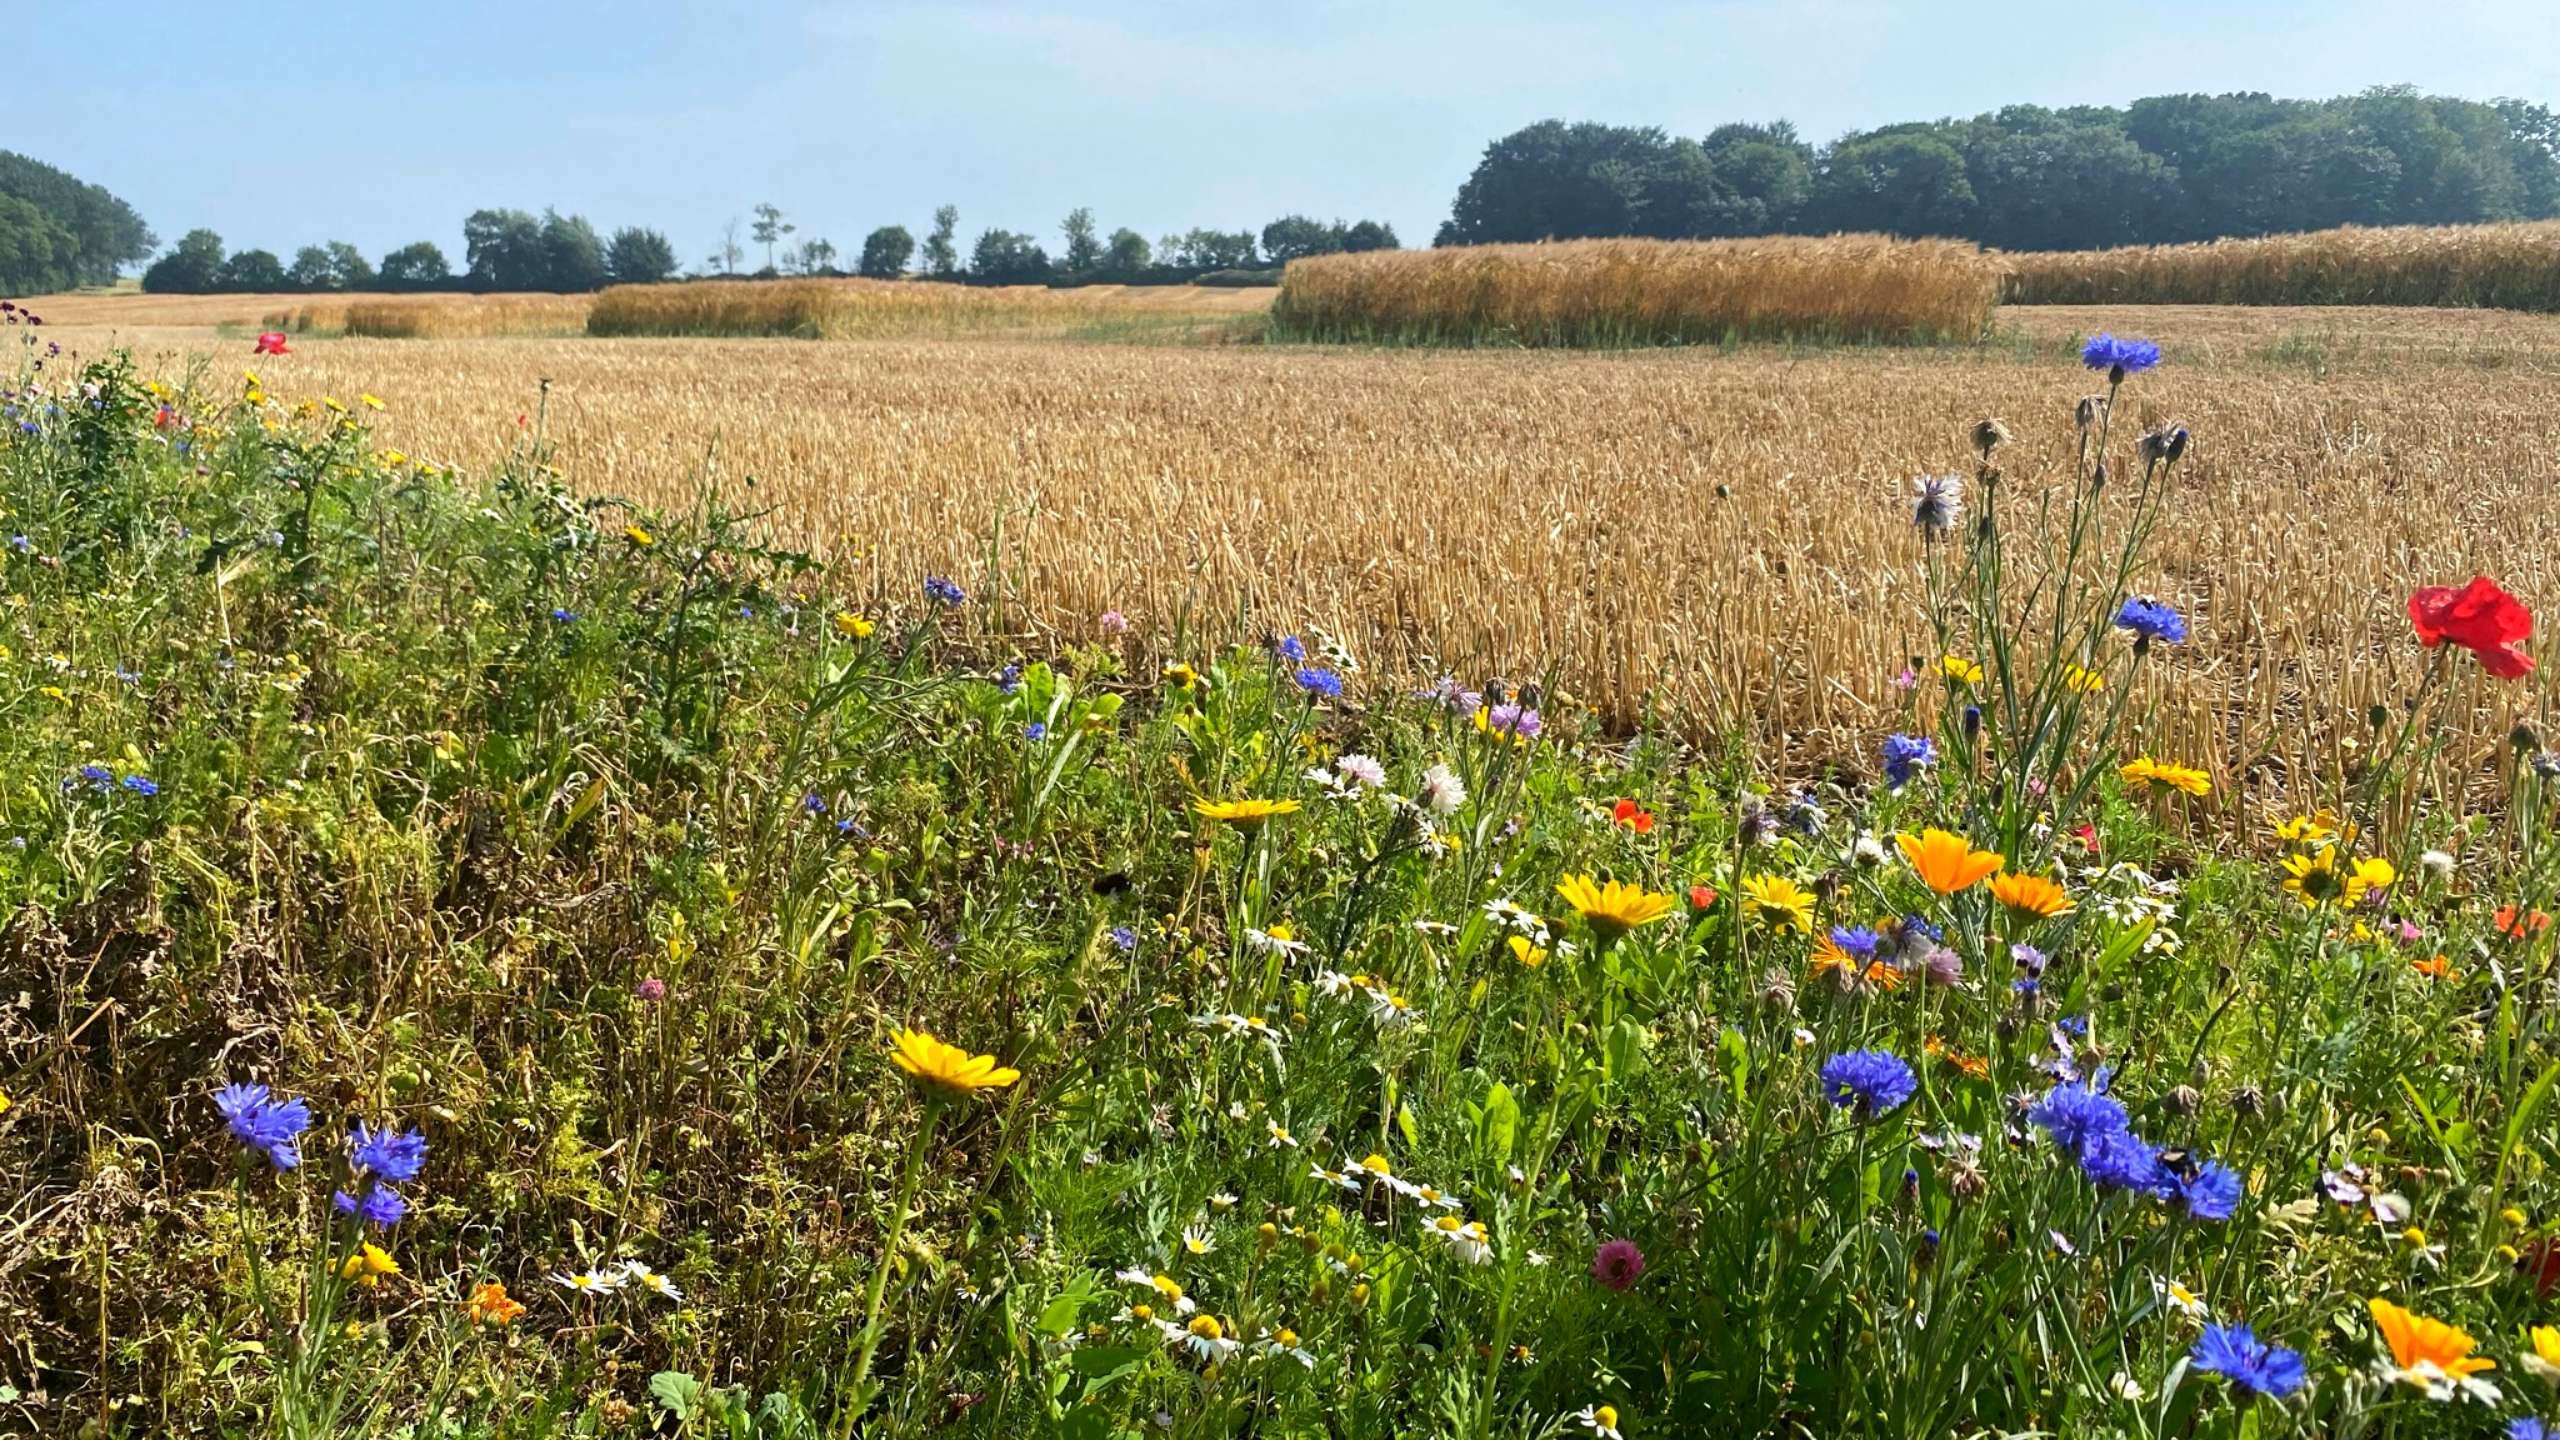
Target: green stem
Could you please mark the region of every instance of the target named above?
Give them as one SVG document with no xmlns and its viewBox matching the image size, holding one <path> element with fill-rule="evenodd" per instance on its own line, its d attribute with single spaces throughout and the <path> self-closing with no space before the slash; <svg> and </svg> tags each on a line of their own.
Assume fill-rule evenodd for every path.
<svg viewBox="0 0 2560 1440">
<path fill-rule="evenodd" d="M 895 1260 L 921 1174 L 923 1162 L 942 1109 L 940 1101 L 929 1097 L 904 1167 L 896 1203 L 884 1237 L 883 1252 L 875 1268 L 866 1297 L 862 1340 L 851 1382 L 846 1420 L 867 1408 L 864 1392 L 882 1332 L 881 1315 L 888 1276 Z"/>
</svg>

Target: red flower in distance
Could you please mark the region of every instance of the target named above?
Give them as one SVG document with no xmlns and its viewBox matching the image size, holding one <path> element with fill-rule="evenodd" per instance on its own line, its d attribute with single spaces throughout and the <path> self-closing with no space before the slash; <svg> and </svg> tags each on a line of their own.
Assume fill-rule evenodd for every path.
<svg viewBox="0 0 2560 1440">
<path fill-rule="evenodd" d="M 1612 811 L 1612 819 L 1615 824 L 1630 829 L 1639 834 L 1649 834 L 1655 826 L 1655 816 L 1642 808 L 1630 798 L 1621 798 L 1615 802 Z"/>
<path fill-rule="evenodd" d="M 1703 884 L 1691 886 L 1688 892 L 1688 901 L 1691 908 L 1702 911 L 1711 908 L 1716 902 L 1719 893 L 1713 888 Z"/>
<path fill-rule="evenodd" d="M 2431 648 L 2449 642 L 2471 651 L 2491 673 L 2501 678 L 2519 678 L 2533 671 L 2535 662 L 2515 647 L 2531 637 L 2532 612 L 2487 577 L 2476 577 L 2464 587 L 2426 586 L 2413 591 L 2407 606 L 2420 643 Z"/>
<path fill-rule="evenodd" d="M 286 335 L 282 332 L 263 332 L 258 335 L 253 353 L 260 356 L 289 354 Z"/>
</svg>

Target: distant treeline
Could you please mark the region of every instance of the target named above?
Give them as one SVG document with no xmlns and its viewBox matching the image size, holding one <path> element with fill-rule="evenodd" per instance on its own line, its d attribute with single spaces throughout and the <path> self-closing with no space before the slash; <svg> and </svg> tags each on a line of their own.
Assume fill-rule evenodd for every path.
<svg viewBox="0 0 2560 1440">
<path fill-rule="evenodd" d="M 776 206 L 757 205 L 751 226 L 732 219 L 694 277 L 859 276 L 874 278 L 923 277 L 984 284 L 1174 283 L 1250 271 L 1309 255 L 1397 248 L 1395 231 L 1379 221 L 1321 222 L 1296 214 L 1273 221 L 1259 232 L 1195 229 L 1151 242 L 1125 227 L 1103 237 L 1089 209 L 1073 210 L 1061 226 L 1065 244 L 1056 259 L 1030 235 L 1001 229 L 982 231 L 964 255 L 959 244 L 957 207 L 941 206 L 921 244 L 903 225 L 882 226 L 869 233 L 850 271 L 840 268 L 838 247 L 822 237 L 791 244 L 796 229 Z M 624 227 L 605 237 L 582 215 L 488 208 L 465 218 L 463 267 L 457 271 L 440 248 L 424 240 L 390 252 L 376 267 L 354 246 L 337 240 L 300 248 L 290 263 L 266 249 L 227 251 L 218 233 L 193 229 L 142 275 L 144 290 L 169 293 L 406 291 L 583 292 L 611 284 L 647 284 L 677 278 L 685 269 L 667 235 L 646 227 Z M 763 266 L 749 271 L 744 241 L 763 248 Z"/>
<path fill-rule="evenodd" d="M 1845 135 L 1817 149 L 1785 122 L 1723 125 L 1698 141 L 1652 129 L 1547 120 L 1495 141 L 1460 190 L 1437 245 L 1615 236 L 1677 238 L 1856 232 L 1969 239 L 2007 251 L 2072 250 L 2327 229 L 2343 225 L 2458 224 L 2560 215 L 2560 123 L 2549 108 L 2512 99 L 2481 103 L 2389 87 L 2329 100 L 2282 100 L 2260 93 L 2164 95 L 2116 108 L 2013 106 L 1975 117 L 1900 124 Z"/>
<path fill-rule="evenodd" d="M 157 244 L 154 235 L 130 205 L 98 186 L 84 182 L 56 168 L 12 152 L 0 151 L 0 294 L 36 294 L 113 281 L 121 266 L 145 259 Z"/>
</svg>

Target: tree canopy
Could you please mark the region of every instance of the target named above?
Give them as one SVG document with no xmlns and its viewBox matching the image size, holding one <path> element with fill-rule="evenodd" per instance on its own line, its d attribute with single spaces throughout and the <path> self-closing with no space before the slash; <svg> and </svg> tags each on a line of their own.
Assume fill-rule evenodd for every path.
<svg viewBox="0 0 2560 1440">
<path fill-rule="evenodd" d="M 131 206 L 103 188 L 21 154 L 0 149 L 0 293 L 32 294 L 113 282 L 122 266 L 148 258 L 158 241 Z"/>
<path fill-rule="evenodd" d="M 1600 236 L 1703 237 L 1853 231 L 1959 237 L 2010 250 L 2080 249 L 2364 225 L 2470 223 L 2560 215 L 2560 123 L 2546 107 L 2512 99 L 2483 103 L 2388 87 L 2326 100 L 2285 100 L 2258 93 L 2154 96 L 2123 108 L 2012 106 L 1973 117 L 1898 124 L 1844 135 L 1817 150 L 1785 123 L 1726 125 L 1695 141 L 1654 128 L 1544 120 L 1493 142 L 1460 190 L 1436 243 L 1463 244 Z"/>
</svg>

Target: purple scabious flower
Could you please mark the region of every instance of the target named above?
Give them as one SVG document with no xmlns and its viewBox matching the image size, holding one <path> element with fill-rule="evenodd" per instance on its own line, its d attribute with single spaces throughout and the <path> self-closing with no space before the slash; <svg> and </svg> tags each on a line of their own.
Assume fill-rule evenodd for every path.
<svg viewBox="0 0 2560 1440">
<path fill-rule="evenodd" d="M 1604 1242 L 1595 1252 L 1589 1272 L 1596 1281 L 1610 1290 L 1621 1292 L 1630 1289 L 1645 1269 L 1645 1259 L 1639 1247 L 1631 1240 L 1620 1238 Z"/>
<path fill-rule="evenodd" d="M 2212 1222 L 2228 1221 L 2236 1211 L 2243 1196 L 2243 1182 L 2237 1173 L 2217 1162 L 2205 1161 L 2188 1173 L 2170 1175 L 2163 1187 L 2164 1193 L 2192 1218 Z"/>
<path fill-rule="evenodd" d="M 1819 1074 L 1825 1096 L 1834 1106 L 1854 1110 L 1860 1120 L 1872 1120 L 1893 1111 L 1917 1092 L 1916 1078 L 1907 1063 L 1888 1051 L 1878 1049 L 1837 1053 L 1825 1062 Z"/>
<path fill-rule="evenodd" d="M 2102 332 L 2084 344 L 2081 356 L 2083 364 L 2088 368 L 2107 372 L 2110 383 L 2120 383 L 2126 376 L 2149 370 L 2161 362 L 2161 349 L 2154 341 L 2116 337 L 2109 333 Z"/>
<path fill-rule="evenodd" d="M 1341 697 L 1344 687 L 1342 677 L 1333 671 L 1315 667 L 1300 667 L 1294 673 L 1295 683 L 1303 690 L 1313 695 L 1329 699 Z"/>
<path fill-rule="evenodd" d="M 2248 1324 L 2228 1326 L 2208 1323 L 2190 1353 L 2193 1370 L 2222 1376 L 2244 1395 L 2282 1399 L 2302 1387 L 2306 1379 L 2306 1365 L 2298 1352 L 2258 1340 Z"/>
<path fill-rule="evenodd" d="M 385 1128 L 378 1131 L 359 1121 L 350 1139 L 351 1161 L 357 1171 L 394 1183 L 403 1183 L 413 1180 L 422 1170 L 428 1145 L 420 1132 Z"/>
<path fill-rule="evenodd" d="M 1887 737 L 1882 746 L 1882 756 L 1888 787 L 1898 791 L 1912 780 L 1920 768 L 1933 764 L 1937 760 L 1933 739 L 1927 736 L 1895 734 Z"/>
<path fill-rule="evenodd" d="M 291 1170 L 301 1163 L 297 1139 L 311 1122 L 307 1104 L 300 1099 L 276 1100 L 266 1084 L 230 1084 L 216 1093 L 214 1100 L 231 1133 L 246 1146 L 264 1153 L 277 1170 Z"/>
<path fill-rule="evenodd" d="M 2147 596 L 2135 596 L 2124 600 L 2115 621 L 2116 627 L 2133 633 L 2138 639 L 2172 644 L 2183 643 L 2188 634 L 2187 622 L 2173 607 Z"/>
<path fill-rule="evenodd" d="M 1515 703 L 1491 705 L 1486 714 L 1486 728 L 1496 734 L 1511 735 L 1526 739 L 1535 739 L 1541 732 L 1544 724 L 1539 710 Z"/>
<path fill-rule="evenodd" d="M 936 601 L 948 607 L 957 607 L 966 601 L 966 593 L 960 586 L 946 578 L 936 575 L 927 577 L 922 584 L 922 591 L 926 598 Z"/>
<path fill-rule="evenodd" d="M 384 1185 L 368 1185 L 360 1196 L 351 1194 L 342 1188 L 333 1192 L 332 1204 L 341 1214 L 360 1215 L 365 1222 L 379 1229 L 388 1229 L 404 1217 L 408 1207 L 406 1201 L 395 1191 Z"/>
<path fill-rule="evenodd" d="M 2045 953 L 2033 946 L 2022 942 L 2011 945 L 2010 953 L 2012 960 L 2025 975 L 2039 978 L 2045 971 L 2049 962 Z"/>
</svg>

